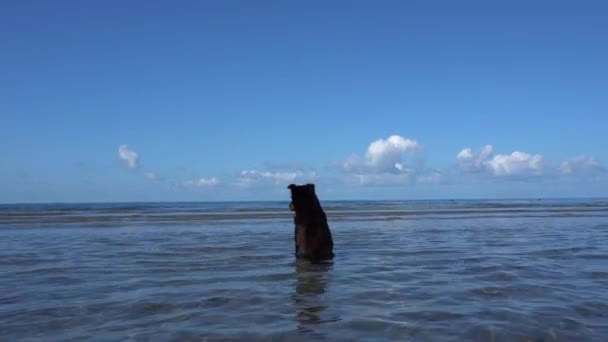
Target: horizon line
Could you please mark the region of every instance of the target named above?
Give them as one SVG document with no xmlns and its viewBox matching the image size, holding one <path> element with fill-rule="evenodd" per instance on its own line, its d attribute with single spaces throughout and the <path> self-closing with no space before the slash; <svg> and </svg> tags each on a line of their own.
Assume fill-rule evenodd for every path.
<svg viewBox="0 0 608 342">
<path fill-rule="evenodd" d="M 582 197 L 573 196 L 569 197 L 478 197 L 465 198 L 461 197 L 445 198 L 434 198 L 384 199 L 318 199 L 322 202 L 360 202 L 364 201 L 371 202 L 402 201 L 475 201 L 510 200 L 608 200 L 608 196 L 598 196 Z M 268 199 L 265 200 L 262 199 L 258 200 L 189 200 L 143 201 L 58 201 L 22 202 L 0 202 L 0 205 L 53 205 L 76 204 L 141 204 L 164 203 L 249 203 L 272 202 L 288 202 L 290 199 L 280 200 L 276 199 L 272 200 Z"/>
</svg>

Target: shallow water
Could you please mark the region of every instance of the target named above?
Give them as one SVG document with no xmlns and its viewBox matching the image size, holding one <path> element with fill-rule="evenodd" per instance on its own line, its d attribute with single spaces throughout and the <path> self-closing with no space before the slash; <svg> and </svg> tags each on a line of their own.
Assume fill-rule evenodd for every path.
<svg viewBox="0 0 608 342">
<path fill-rule="evenodd" d="M 0 341 L 55 341 L 78 340 L 115 341 L 206 341 L 225 340 L 274 341 L 608 341 L 608 202 L 582 202 L 454 202 L 446 201 L 417 203 L 375 202 L 325 204 L 334 238 L 336 258 L 327 265 L 313 265 L 293 259 L 293 226 L 285 203 L 229 204 L 199 205 L 167 204 L 124 206 L 1 206 L 0 212 Z M 47 220 L 49 213 L 61 213 L 66 219 Z M 127 212 L 138 219 L 116 219 Z M 237 211 L 251 216 L 231 217 Z M 157 221 L 154 216 L 174 218 Z"/>
</svg>

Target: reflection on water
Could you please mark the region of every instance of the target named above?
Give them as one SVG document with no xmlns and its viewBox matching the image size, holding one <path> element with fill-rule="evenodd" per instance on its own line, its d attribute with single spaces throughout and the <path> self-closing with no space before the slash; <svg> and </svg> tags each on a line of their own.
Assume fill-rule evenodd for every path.
<svg viewBox="0 0 608 342">
<path fill-rule="evenodd" d="M 305 260 L 297 260 L 295 265 L 296 269 L 297 277 L 295 288 L 294 301 L 297 317 L 299 331 L 305 333 L 312 333 L 314 325 L 339 320 L 336 318 L 331 318 L 325 317 L 324 313 L 328 308 L 327 304 L 324 298 L 329 282 L 331 276 L 332 262 L 318 263 L 311 263 Z"/>
</svg>

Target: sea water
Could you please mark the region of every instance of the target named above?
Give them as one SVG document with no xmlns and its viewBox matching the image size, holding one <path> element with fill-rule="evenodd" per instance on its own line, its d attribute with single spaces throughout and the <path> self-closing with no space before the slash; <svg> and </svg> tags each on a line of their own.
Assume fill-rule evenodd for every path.
<svg viewBox="0 0 608 342">
<path fill-rule="evenodd" d="M 287 202 L 67 204 L 0 205 L 0 341 L 465 341 L 608 341 L 608 200 L 570 200 L 384 201 L 323 202 L 335 243 L 335 259 L 329 263 L 316 265 L 294 259 L 294 226 Z"/>
</svg>

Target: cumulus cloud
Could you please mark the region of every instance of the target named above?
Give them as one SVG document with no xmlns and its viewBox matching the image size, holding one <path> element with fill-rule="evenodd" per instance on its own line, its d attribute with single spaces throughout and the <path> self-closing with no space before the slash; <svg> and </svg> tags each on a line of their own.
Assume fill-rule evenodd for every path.
<svg viewBox="0 0 608 342">
<path fill-rule="evenodd" d="M 418 167 L 414 165 L 410 159 L 406 161 L 406 157 L 414 155 L 414 152 L 418 151 L 423 147 L 415 140 L 398 135 L 392 135 L 385 139 L 381 138 L 374 141 L 369 144 L 363 158 L 355 154 L 339 162 L 337 166 L 340 170 L 348 175 L 346 182 L 352 185 L 370 186 L 397 185 L 405 184 L 415 180 L 415 175 Z"/>
<path fill-rule="evenodd" d="M 393 135 L 385 139 L 378 139 L 369 145 L 363 159 L 357 155 L 353 155 L 340 163 L 340 167 L 344 172 L 358 174 L 400 173 L 407 172 L 408 168 L 404 161 L 406 153 L 420 148 L 419 143 L 415 140 L 410 139 L 397 135 Z"/>
<path fill-rule="evenodd" d="M 532 155 L 525 153 L 516 151 L 509 155 L 497 155 L 486 163 L 487 164 L 492 173 L 497 176 L 510 176 L 533 175 L 540 175 L 543 171 L 543 162 L 544 160 L 542 156 L 538 154 Z"/>
<path fill-rule="evenodd" d="M 119 146 L 118 151 L 118 155 L 119 159 L 126 163 L 127 167 L 131 169 L 136 169 L 138 165 L 138 161 L 139 157 L 138 153 L 134 150 L 129 148 L 126 144 L 124 144 Z"/>
<path fill-rule="evenodd" d="M 312 171 L 306 172 L 298 170 L 288 171 L 269 171 L 245 170 L 240 172 L 239 176 L 236 181 L 235 184 L 242 187 L 247 187 L 263 185 L 285 185 L 298 182 L 301 183 L 313 181 L 316 177 L 316 172 Z"/>
<path fill-rule="evenodd" d="M 487 172 L 497 177 L 541 175 L 544 170 L 544 159 L 542 155 L 538 154 L 533 155 L 519 151 L 515 151 L 510 154 L 498 154 L 491 157 L 493 150 L 492 145 L 486 145 L 479 151 L 474 151 L 470 148 L 466 148 L 460 151 L 456 156 L 457 164 L 461 170 L 469 172 Z"/>
<path fill-rule="evenodd" d="M 606 170 L 601 163 L 596 159 L 592 157 L 582 155 L 566 160 L 561 163 L 558 169 L 559 173 L 563 175 L 588 174 L 603 172 Z"/>
<path fill-rule="evenodd" d="M 473 172 L 477 172 L 483 170 L 486 166 L 487 159 L 492 153 L 493 149 L 493 145 L 485 145 L 479 152 L 475 152 L 470 148 L 466 148 L 460 151 L 457 155 L 457 162 L 460 168 L 467 171 Z"/>
</svg>

